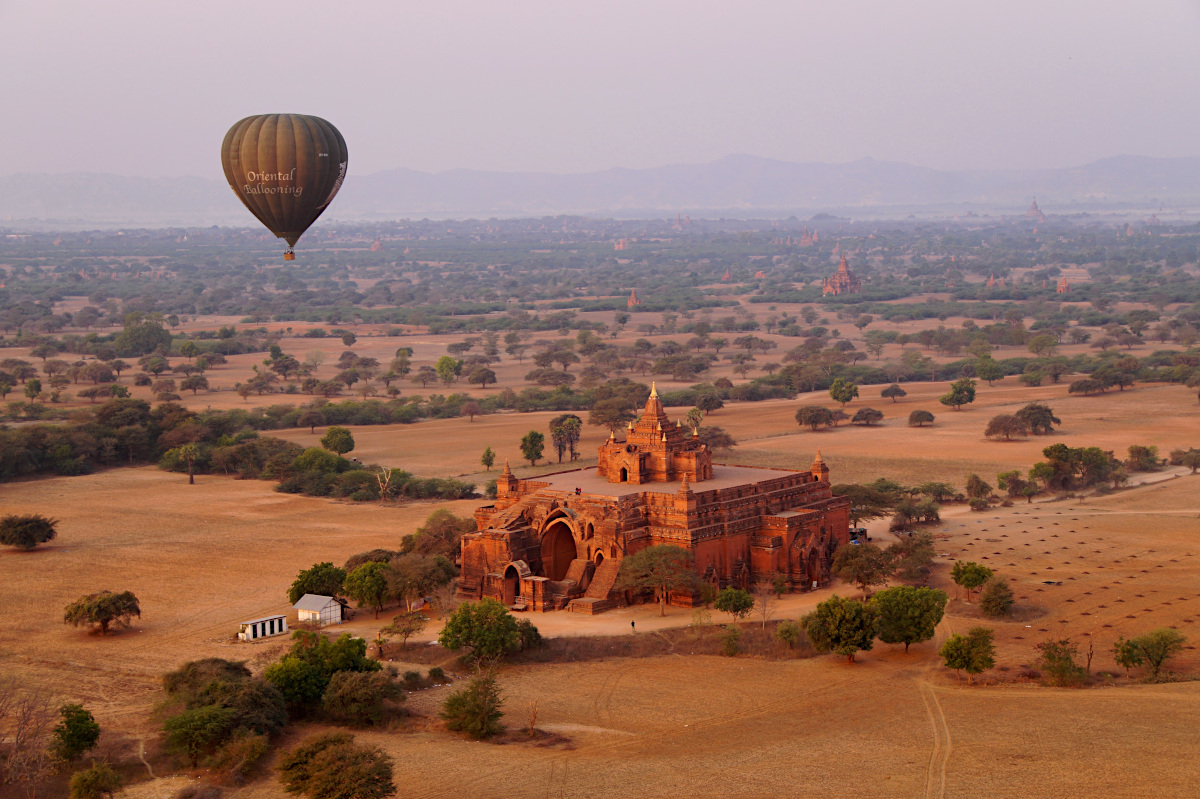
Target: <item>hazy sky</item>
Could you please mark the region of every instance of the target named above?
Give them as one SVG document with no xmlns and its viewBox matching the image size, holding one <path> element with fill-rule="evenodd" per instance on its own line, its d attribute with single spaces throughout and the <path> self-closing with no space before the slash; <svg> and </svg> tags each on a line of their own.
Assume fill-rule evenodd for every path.
<svg viewBox="0 0 1200 799">
<path fill-rule="evenodd" d="M 897 0 L 803 2 L 430 0 L 426 2 L 161 0 L 0 0 L 0 173 L 86 171 L 158 176 L 196 175 L 219 179 L 218 150 L 224 133 L 238 118 L 259 112 L 320 114 L 338 126 L 348 142 L 351 171 L 361 174 L 399 166 L 434 172 L 454 168 L 566 172 L 708 161 L 735 152 L 799 161 L 841 162 L 867 156 L 940 168 L 1063 167 L 1122 153 L 1161 156 L 1200 156 L 1200 6 L 1195 0 Z"/>
</svg>

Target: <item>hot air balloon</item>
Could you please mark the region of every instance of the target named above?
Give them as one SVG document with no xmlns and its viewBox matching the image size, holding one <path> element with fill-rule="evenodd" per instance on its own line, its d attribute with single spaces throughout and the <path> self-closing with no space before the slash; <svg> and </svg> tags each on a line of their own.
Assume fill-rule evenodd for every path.
<svg viewBox="0 0 1200 799">
<path fill-rule="evenodd" d="M 224 139 L 221 150 L 222 165 L 230 186 L 242 202 L 271 232 L 288 242 L 284 260 L 295 260 L 293 248 L 300 237 L 321 214 L 337 194 L 345 177 L 348 160 L 346 144 L 340 132 L 326 120 L 313 116 L 294 114 L 265 114 L 244 118 L 231 127 Z"/>
</svg>

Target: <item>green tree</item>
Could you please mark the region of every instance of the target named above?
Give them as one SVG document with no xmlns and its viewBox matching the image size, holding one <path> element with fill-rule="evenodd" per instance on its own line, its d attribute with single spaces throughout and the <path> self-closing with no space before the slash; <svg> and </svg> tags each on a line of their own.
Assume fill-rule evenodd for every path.
<svg viewBox="0 0 1200 799">
<path fill-rule="evenodd" d="M 309 737 L 294 749 L 283 753 L 277 764 L 280 781 L 288 793 L 301 794 L 312 799 L 382 799 L 395 795 L 392 759 L 377 748 L 370 748 L 356 744 L 352 736 L 344 733 L 325 733 Z"/>
<path fill-rule="evenodd" d="M 596 402 L 589 413 L 588 424 L 607 427 L 611 432 L 615 433 L 616 429 L 633 420 L 634 415 L 630 407 L 630 402 L 622 397 L 610 397 Z"/>
<path fill-rule="evenodd" d="M 984 614 L 992 618 L 1001 618 L 1007 615 L 1013 606 L 1015 599 L 1012 589 L 1007 580 L 998 575 L 993 575 L 984 585 L 979 598 L 979 606 Z"/>
<path fill-rule="evenodd" d="M 40 514 L 24 514 L 22 515 L 6 515 L 0 519 L 0 545 L 11 546 L 32 551 L 37 545 L 55 539 L 57 521 Z"/>
<path fill-rule="evenodd" d="M 938 400 L 941 404 L 952 407 L 957 411 L 963 405 L 974 402 L 976 393 L 976 382 L 966 376 L 951 383 L 950 390 Z"/>
<path fill-rule="evenodd" d="M 470 657 L 478 661 L 493 662 L 518 649 L 520 645 L 520 633 L 516 620 L 502 602 L 486 597 L 477 602 L 462 604 L 449 618 L 438 637 L 439 644 L 450 650 L 467 649 Z"/>
<path fill-rule="evenodd" d="M 490 471 L 495 461 L 495 453 L 489 446 L 485 448 L 480 460 L 481 464 L 484 465 L 486 470 Z"/>
<path fill-rule="evenodd" d="M 1030 431 L 1035 435 L 1048 434 L 1054 432 L 1054 425 L 1061 425 L 1061 420 L 1055 416 L 1051 408 L 1044 403 L 1034 402 L 1026 405 L 1016 412 L 1015 416 L 1026 424 Z"/>
<path fill-rule="evenodd" d="M 844 407 L 846 404 L 859 396 L 859 390 L 858 385 L 840 378 L 835 378 L 829 390 L 829 394 L 833 400 L 839 402 Z"/>
<path fill-rule="evenodd" d="M 563 414 L 551 420 L 549 427 L 551 436 L 551 440 L 557 454 L 559 463 L 561 463 L 564 454 L 569 452 L 572 462 L 577 456 L 576 448 L 581 437 L 582 421 L 579 417 L 573 414 Z"/>
<path fill-rule="evenodd" d="M 939 651 L 946 667 L 954 669 L 959 672 L 967 671 L 969 683 L 973 676 L 993 667 L 995 663 L 995 649 L 993 641 L 993 631 L 983 627 L 975 627 L 970 629 L 966 635 L 955 634 L 950 636 Z"/>
<path fill-rule="evenodd" d="M 660 544 L 645 548 L 622 559 L 617 584 L 618 588 L 624 590 L 639 590 L 652 589 L 660 606 L 660 615 L 665 615 L 665 608 L 671 592 L 692 591 L 696 581 L 691 551 L 668 544 Z"/>
<path fill-rule="evenodd" d="M 264 669 L 263 678 L 281 693 L 290 707 L 302 710 L 310 709 L 318 704 L 333 675 L 341 671 L 369 672 L 381 669 L 380 663 L 367 657 L 367 641 L 344 633 L 335 640 L 316 633 L 299 630 L 293 633 L 292 645 L 285 657 Z"/>
<path fill-rule="evenodd" d="M 1085 674 L 1085 669 L 1077 664 L 1078 646 L 1069 637 L 1039 643 L 1035 647 L 1039 652 L 1038 664 L 1050 683 L 1059 687 L 1080 684 Z"/>
<path fill-rule="evenodd" d="M 391 559 L 386 569 L 387 589 L 389 594 L 399 600 L 404 601 L 407 609 L 411 611 L 413 600 L 430 595 L 438 587 L 449 584 L 457 574 L 453 564 L 445 556 L 438 554 L 424 554 L 420 552 L 408 552 Z"/>
<path fill-rule="evenodd" d="M 293 604 L 306 594 L 311 594 L 334 597 L 341 595 L 346 577 L 346 572 L 329 562 L 322 562 L 300 572 L 288 591 L 288 601 Z"/>
<path fill-rule="evenodd" d="M 299 427 L 310 426 L 310 433 L 315 433 L 315 426 L 324 425 L 326 420 L 324 414 L 318 410 L 312 409 L 303 412 L 297 417 L 296 424 Z"/>
<path fill-rule="evenodd" d="M 978 359 L 975 364 L 976 375 L 981 379 L 987 382 L 990 387 L 994 382 L 1002 380 L 1005 375 L 1002 367 L 990 356 Z"/>
<path fill-rule="evenodd" d="M 523 457 L 529 461 L 532 466 L 536 466 L 538 460 L 543 457 L 544 447 L 544 435 L 538 431 L 530 431 L 520 440 L 520 447 Z"/>
<path fill-rule="evenodd" d="M 447 722 L 447 726 L 451 731 L 463 732 L 479 741 L 501 733 L 504 729 L 500 721 L 503 716 L 503 700 L 494 672 L 488 670 L 473 677 L 464 688 L 451 694 L 444 703 L 440 716 Z"/>
<path fill-rule="evenodd" d="M 376 562 L 369 562 L 362 564 L 345 576 L 343 588 L 347 597 L 358 602 L 360 606 L 369 606 L 374 608 L 376 620 L 389 594 L 388 575 L 389 568 L 387 564 Z"/>
<path fill-rule="evenodd" d="M 343 455 L 355 449 L 355 442 L 352 434 L 349 429 L 339 426 L 330 426 L 320 441 L 322 447 L 339 455 Z"/>
<path fill-rule="evenodd" d="M 908 586 L 898 586 L 879 591 L 870 600 L 878 615 L 878 638 L 887 643 L 904 643 L 906 653 L 911 644 L 930 640 L 934 635 L 936 626 L 942 619 L 948 598 L 944 591 L 930 588 L 916 588 Z"/>
<path fill-rule="evenodd" d="M 837 548 L 832 561 L 831 573 L 843 581 L 858 584 L 863 592 L 863 598 L 866 599 L 869 586 L 885 583 L 893 570 L 891 558 L 887 552 L 872 544 L 845 544 Z"/>
<path fill-rule="evenodd" d="M 895 496 L 869 485 L 851 484 L 838 484 L 831 487 L 833 495 L 848 498 L 851 502 L 849 513 L 851 526 L 856 527 L 862 522 L 886 517 L 895 505 Z"/>
<path fill-rule="evenodd" d="M 729 586 L 719 591 L 714 602 L 715 609 L 732 615 L 739 621 L 745 618 L 753 608 L 755 604 L 755 597 L 749 592 L 740 588 Z"/>
<path fill-rule="evenodd" d="M 66 703 L 59 708 L 60 720 L 53 730 L 53 747 L 56 757 L 65 762 L 75 762 L 85 753 L 95 748 L 99 740 L 101 729 L 90 712 L 77 703 Z"/>
<path fill-rule="evenodd" d="M 402 638 L 402 649 L 406 647 L 407 641 L 411 636 L 420 632 L 428 625 L 429 619 L 420 612 L 407 612 L 394 617 L 390 623 L 379 631 L 379 638 L 386 639 L 394 636 Z"/>
<path fill-rule="evenodd" d="M 120 791 L 124 784 L 122 778 L 107 762 L 94 762 L 89 768 L 79 771 L 72 775 L 69 785 L 69 799 L 107 799 Z"/>
<path fill-rule="evenodd" d="M 890 398 L 894 403 L 899 398 L 906 396 L 907 392 L 897 383 L 893 383 L 881 390 L 880 396 L 884 398 Z"/>
<path fill-rule="evenodd" d="M 992 492 L 992 487 L 975 474 L 968 475 L 966 486 L 966 492 L 968 497 L 979 499 L 986 499 Z"/>
<path fill-rule="evenodd" d="M 1114 649 L 1126 648 L 1134 657 L 1125 657 L 1125 662 L 1117 661 L 1128 669 L 1130 665 L 1139 665 L 1143 662 L 1150 666 L 1152 679 L 1158 680 L 1162 669 L 1166 662 L 1183 651 L 1187 638 L 1177 631 L 1169 628 L 1160 628 L 1128 640 L 1119 639 Z"/>
<path fill-rule="evenodd" d="M 814 432 L 821 426 L 829 426 L 833 421 L 833 413 L 828 409 L 821 406 L 810 405 L 806 406 L 802 406 L 796 411 L 795 418 L 796 422 L 802 427 L 807 426 Z"/>
<path fill-rule="evenodd" d="M 991 578 L 994 572 L 990 569 L 975 562 L 967 561 L 956 561 L 951 572 L 952 580 L 967 591 L 967 598 L 969 602 L 972 590 L 981 586 Z"/>
<path fill-rule="evenodd" d="M 463 362 L 448 355 L 439 357 L 434 368 L 438 378 L 444 385 L 448 386 L 455 382 L 461 373 Z"/>
<path fill-rule="evenodd" d="M 81 597 L 68 605 L 64 611 L 64 623 L 80 626 L 98 626 L 102 635 L 107 635 L 110 625 L 127 627 L 132 617 L 136 616 L 140 618 L 140 608 L 136 596 L 130 591 L 115 593 L 106 590 Z"/>
<path fill-rule="evenodd" d="M 878 423 L 884 418 L 883 413 L 871 408 L 860 408 L 851 419 L 851 424 L 870 426 Z"/>
<path fill-rule="evenodd" d="M 877 632 L 878 616 L 876 609 L 868 605 L 849 598 L 843 598 L 835 594 L 828 600 L 817 605 L 816 609 L 801 619 L 801 624 L 812 646 L 819 652 L 830 652 L 847 657 L 847 663 L 854 663 L 855 652 L 871 650 Z"/>
<path fill-rule="evenodd" d="M 891 558 L 895 576 L 904 581 L 924 584 L 932 571 L 935 554 L 934 538 L 930 532 L 920 531 L 899 536 L 899 540 L 888 549 L 888 553 Z"/>
<path fill-rule="evenodd" d="M 201 756 L 211 751 L 224 740 L 233 723 L 234 711 L 213 705 L 207 705 L 184 711 L 166 720 L 163 724 L 168 748 L 187 757 L 193 769 L 198 766 Z"/>
</svg>

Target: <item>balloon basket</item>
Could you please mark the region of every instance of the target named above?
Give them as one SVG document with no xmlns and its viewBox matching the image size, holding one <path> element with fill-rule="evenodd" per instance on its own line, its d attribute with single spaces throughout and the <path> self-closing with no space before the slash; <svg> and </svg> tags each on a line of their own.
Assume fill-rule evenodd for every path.
<svg viewBox="0 0 1200 799">
<path fill-rule="evenodd" d="M 284 254 L 284 261 L 295 261 L 295 253 L 289 249 Z"/>
</svg>

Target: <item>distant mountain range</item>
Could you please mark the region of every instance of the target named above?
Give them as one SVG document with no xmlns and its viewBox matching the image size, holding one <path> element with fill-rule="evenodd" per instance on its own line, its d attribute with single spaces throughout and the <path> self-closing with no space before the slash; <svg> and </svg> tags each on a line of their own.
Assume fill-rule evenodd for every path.
<svg viewBox="0 0 1200 799">
<path fill-rule="evenodd" d="M 1200 158 L 1112 157 L 1074 168 L 1034 170 L 943 171 L 867 158 L 844 164 L 795 163 L 745 155 L 733 155 L 705 164 L 685 164 L 643 169 L 619 168 L 580 174 L 506 173 L 459 169 L 437 173 L 399 169 L 349 176 L 327 216 L 335 220 L 362 221 L 408 218 L 520 217 L 565 214 L 586 214 L 630 218 L 661 217 L 682 213 L 697 216 L 806 216 L 827 210 L 853 217 L 884 217 L 917 212 L 946 214 L 970 211 L 998 214 L 1022 213 L 1035 195 L 1047 214 L 1110 209 L 1191 208 L 1200 206 Z M 223 182 L 192 177 L 148 179 L 107 174 L 73 173 L 56 175 L 20 174 L 0 177 L 0 227 L 61 227 L 250 225 L 252 219 Z"/>
</svg>

